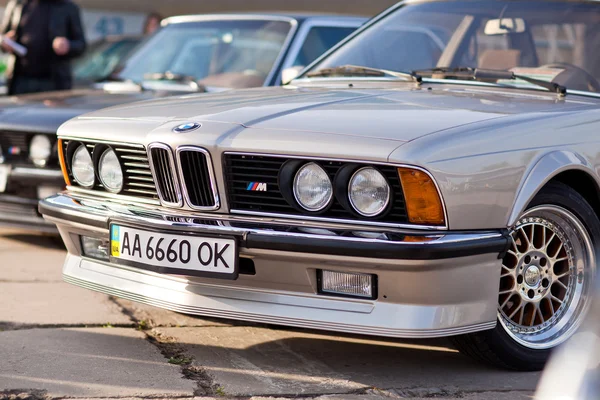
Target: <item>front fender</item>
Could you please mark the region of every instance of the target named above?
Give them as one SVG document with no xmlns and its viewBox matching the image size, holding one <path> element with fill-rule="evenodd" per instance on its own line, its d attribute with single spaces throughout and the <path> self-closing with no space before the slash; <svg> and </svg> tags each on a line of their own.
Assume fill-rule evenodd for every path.
<svg viewBox="0 0 600 400">
<path fill-rule="evenodd" d="M 528 205 L 545 184 L 564 171 L 579 170 L 584 172 L 594 179 L 596 185 L 600 187 L 600 180 L 593 167 L 584 157 L 576 153 L 569 151 L 553 151 L 542 155 L 532 166 L 523 178 L 511 209 L 507 223 L 508 227 L 513 226 L 517 221 L 519 217 L 526 209 Z"/>
</svg>

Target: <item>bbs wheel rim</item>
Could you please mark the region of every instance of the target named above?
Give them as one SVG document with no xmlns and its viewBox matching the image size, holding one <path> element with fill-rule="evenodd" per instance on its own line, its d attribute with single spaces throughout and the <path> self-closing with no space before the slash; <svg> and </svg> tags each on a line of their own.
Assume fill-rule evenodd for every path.
<svg viewBox="0 0 600 400">
<path fill-rule="evenodd" d="M 518 343 L 530 349 L 548 349 L 554 347 L 568 339 L 581 323 L 589 304 L 589 290 L 595 271 L 595 258 L 591 239 L 586 229 L 576 216 L 562 207 L 547 205 L 528 210 L 515 225 L 511 232 L 512 243 L 502 262 L 499 298 L 499 320 L 505 331 Z"/>
</svg>

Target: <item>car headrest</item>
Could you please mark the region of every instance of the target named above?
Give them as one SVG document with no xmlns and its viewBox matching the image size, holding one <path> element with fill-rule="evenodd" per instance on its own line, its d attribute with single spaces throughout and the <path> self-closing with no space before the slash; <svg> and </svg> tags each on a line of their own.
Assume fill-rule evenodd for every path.
<svg viewBox="0 0 600 400">
<path fill-rule="evenodd" d="M 498 70 L 510 69 L 519 66 L 522 51 L 514 49 L 490 49 L 484 51 L 479 58 L 479 68 L 486 69 L 500 69 Z"/>
</svg>

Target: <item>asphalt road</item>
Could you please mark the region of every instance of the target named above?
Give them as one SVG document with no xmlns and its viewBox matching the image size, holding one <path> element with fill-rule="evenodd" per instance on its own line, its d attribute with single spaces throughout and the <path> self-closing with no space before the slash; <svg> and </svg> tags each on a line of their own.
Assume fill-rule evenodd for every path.
<svg viewBox="0 0 600 400">
<path fill-rule="evenodd" d="M 7 231 L 0 231 L 0 399 L 119 398 L 237 398 L 292 397 L 359 400 L 406 398 L 480 399 L 487 400 L 530 399 L 540 374 L 507 372 L 480 365 L 459 354 L 445 340 L 425 341 L 400 341 L 330 334 L 321 332 L 191 317 L 138 305 L 68 285 L 61 281 L 61 269 L 65 251 L 52 238 Z"/>
</svg>

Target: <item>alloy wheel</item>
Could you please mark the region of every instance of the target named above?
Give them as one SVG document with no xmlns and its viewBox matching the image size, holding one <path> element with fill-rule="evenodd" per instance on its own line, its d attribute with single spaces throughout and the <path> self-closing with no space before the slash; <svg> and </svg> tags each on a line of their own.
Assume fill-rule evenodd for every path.
<svg viewBox="0 0 600 400">
<path fill-rule="evenodd" d="M 584 225 L 569 211 L 561 207 L 550 205 L 545 205 L 530 209 L 521 217 L 511 232 L 511 246 L 502 261 L 499 298 L 499 320 L 506 332 L 521 345 L 533 349 L 546 349 L 554 347 L 569 338 L 581 323 L 589 302 L 589 290 L 595 271 L 595 258 L 591 239 Z"/>
</svg>

